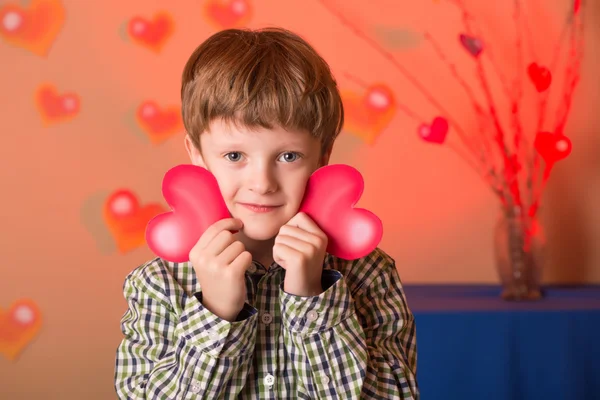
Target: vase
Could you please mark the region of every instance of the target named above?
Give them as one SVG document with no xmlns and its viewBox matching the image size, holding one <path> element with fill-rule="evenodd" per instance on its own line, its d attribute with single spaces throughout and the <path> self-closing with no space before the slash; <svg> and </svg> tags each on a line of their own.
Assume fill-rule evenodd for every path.
<svg viewBox="0 0 600 400">
<path fill-rule="evenodd" d="M 542 298 L 541 283 L 544 256 L 545 242 L 544 232 L 536 218 L 529 218 L 517 208 L 508 210 L 503 210 L 495 227 L 494 240 L 495 263 L 502 287 L 501 298 L 510 301 L 527 301 L 538 300 Z"/>
</svg>

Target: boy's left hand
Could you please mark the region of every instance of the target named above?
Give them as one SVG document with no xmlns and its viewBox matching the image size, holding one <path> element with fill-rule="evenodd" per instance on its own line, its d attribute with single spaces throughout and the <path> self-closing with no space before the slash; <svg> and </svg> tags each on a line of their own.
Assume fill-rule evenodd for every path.
<svg viewBox="0 0 600 400">
<path fill-rule="evenodd" d="M 290 294 L 305 297 L 318 295 L 322 293 L 321 278 L 328 240 L 326 235 L 306 213 L 299 212 L 288 223 L 281 227 L 275 241 L 273 252 L 274 261 L 286 270 L 284 285 L 284 291 Z"/>
</svg>

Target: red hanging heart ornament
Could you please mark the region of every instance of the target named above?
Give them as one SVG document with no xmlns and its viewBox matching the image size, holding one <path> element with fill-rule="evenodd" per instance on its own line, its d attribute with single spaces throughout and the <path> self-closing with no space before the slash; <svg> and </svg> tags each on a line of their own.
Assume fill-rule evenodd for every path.
<svg viewBox="0 0 600 400">
<path fill-rule="evenodd" d="M 449 126 L 448 122 L 445 118 L 441 117 L 436 117 L 433 121 L 431 125 L 423 124 L 419 127 L 418 132 L 419 136 L 424 140 L 430 143 L 442 144 L 444 142 L 448 132 Z"/>
<path fill-rule="evenodd" d="M 534 143 L 535 149 L 548 165 L 554 164 L 556 162 L 565 159 L 571 152 L 572 144 L 569 138 L 563 135 L 547 132 L 539 132 L 536 136 Z"/>
<path fill-rule="evenodd" d="M 474 57 L 478 57 L 483 49 L 483 44 L 481 40 L 475 37 L 472 37 L 464 34 L 460 34 L 459 39 L 463 47 Z"/>
<path fill-rule="evenodd" d="M 531 63 L 528 67 L 527 71 L 530 78 L 537 90 L 540 93 L 546 90 L 550 85 L 552 81 L 552 77 L 551 73 L 546 67 L 540 66 L 536 63 Z"/>
</svg>

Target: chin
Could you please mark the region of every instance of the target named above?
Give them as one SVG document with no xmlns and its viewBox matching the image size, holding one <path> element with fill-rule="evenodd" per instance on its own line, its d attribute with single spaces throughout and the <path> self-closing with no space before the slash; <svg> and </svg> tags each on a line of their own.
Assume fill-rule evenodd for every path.
<svg viewBox="0 0 600 400">
<path fill-rule="evenodd" d="M 244 223 L 244 227 L 242 229 L 243 234 L 248 238 L 252 240 L 259 241 L 266 241 L 274 238 L 279 232 L 280 226 L 252 223 Z"/>
</svg>

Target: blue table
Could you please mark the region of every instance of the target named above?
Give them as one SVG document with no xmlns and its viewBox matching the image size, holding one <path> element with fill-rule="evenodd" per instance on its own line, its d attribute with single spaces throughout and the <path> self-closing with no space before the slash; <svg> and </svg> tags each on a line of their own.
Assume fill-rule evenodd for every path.
<svg viewBox="0 0 600 400">
<path fill-rule="evenodd" d="M 418 355 L 418 380 L 423 400 L 521 400 L 600 400 L 600 286 L 551 287 L 545 288 L 545 298 L 538 302 L 522 303 L 506 302 L 500 299 L 499 286 L 479 285 L 405 285 L 407 300 L 416 320 Z"/>
</svg>

